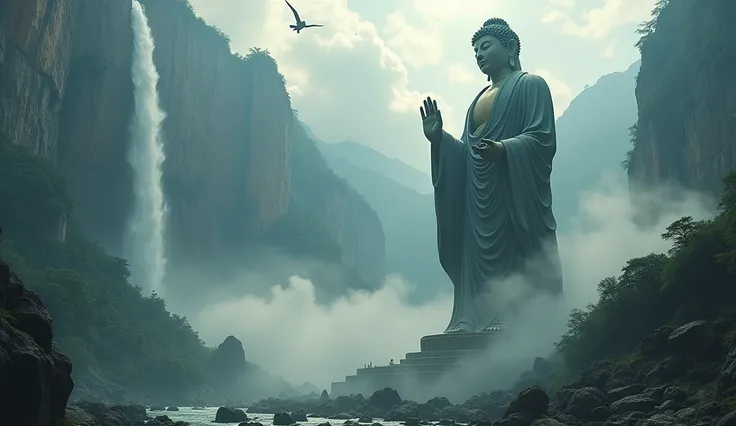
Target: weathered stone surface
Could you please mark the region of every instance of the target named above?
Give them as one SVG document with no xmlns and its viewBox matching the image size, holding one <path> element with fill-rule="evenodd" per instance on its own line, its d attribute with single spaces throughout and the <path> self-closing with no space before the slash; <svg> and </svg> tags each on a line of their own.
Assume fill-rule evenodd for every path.
<svg viewBox="0 0 736 426">
<path fill-rule="evenodd" d="M 68 358 L 59 352 L 52 340 L 51 318 L 35 292 L 27 290 L 11 272 L 7 264 L 0 258 L 0 376 L 3 380 L 0 389 L 0 411 L 3 421 L 10 425 L 47 426 L 56 422 L 64 417 L 67 402 L 74 386 L 71 376 L 71 363 Z"/>
</svg>

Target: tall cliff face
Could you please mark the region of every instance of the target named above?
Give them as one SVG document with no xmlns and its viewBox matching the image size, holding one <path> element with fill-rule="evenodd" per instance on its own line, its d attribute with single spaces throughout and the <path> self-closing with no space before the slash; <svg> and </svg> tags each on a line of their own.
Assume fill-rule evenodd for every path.
<svg viewBox="0 0 736 426">
<path fill-rule="evenodd" d="M 33 152 L 53 160 L 56 154 L 56 142 L 58 135 L 58 112 L 65 92 L 76 16 L 77 0 L 4 0 L 0 5 L 0 135 L 13 143 L 26 146 Z"/>
<path fill-rule="evenodd" d="M 717 197 L 720 192 L 724 175 L 736 166 L 736 78 L 736 51 L 732 48 L 736 43 L 736 31 L 733 27 L 733 18 L 736 14 L 736 2 L 729 0 L 713 0 L 705 2 L 695 2 L 683 0 L 660 1 L 652 21 L 646 26 L 640 43 L 641 67 L 637 82 L 638 121 L 628 174 L 632 188 L 654 189 L 668 183 L 673 183 L 692 189 L 703 191 Z"/>
<path fill-rule="evenodd" d="M 133 87 L 131 69 L 133 42 L 131 28 L 131 0 L 78 0 L 79 5 L 66 91 L 60 113 L 60 132 L 58 142 L 57 164 L 67 179 L 75 201 L 76 216 L 83 230 L 108 248 L 117 251 L 120 247 L 132 200 L 132 172 L 126 160 L 129 136 L 129 127 L 133 105 Z"/>
<path fill-rule="evenodd" d="M 165 189 L 169 208 L 170 250 L 182 251 L 183 246 L 189 254 L 198 255 L 222 248 L 223 241 L 235 244 L 250 235 L 257 234 L 269 228 L 288 208 L 290 176 L 290 142 L 288 135 L 292 114 L 289 99 L 275 64 L 263 55 L 246 60 L 231 54 L 227 39 L 199 19 L 182 3 L 150 0 L 143 2 L 156 45 L 154 59 L 160 76 L 159 93 L 162 106 L 167 115 L 163 129 L 166 155 L 165 172 Z"/>
</svg>

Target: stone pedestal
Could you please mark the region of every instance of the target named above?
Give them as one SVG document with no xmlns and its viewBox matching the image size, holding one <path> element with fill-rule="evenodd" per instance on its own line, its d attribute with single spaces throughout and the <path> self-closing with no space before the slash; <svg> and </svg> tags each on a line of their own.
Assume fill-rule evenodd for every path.
<svg viewBox="0 0 736 426">
<path fill-rule="evenodd" d="M 331 397 L 361 393 L 366 397 L 370 396 L 374 391 L 387 387 L 396 389 L 402 397 L 411 399 L 417 389 L 430 387 L 459 363 L 465 361 L 470 361 L 475 357 L 481 356 L 491 344 L 500 331 L 495 331 L 472 333 L 447 333 L 424 336 L 420 341 L 420 352 L 407 353 L 405 358 L 392 365 L 377 366 L 358 369 L 355 375 L 347 376 L 344 382 L 332 382 L 331 387 Z"/>
</svg>

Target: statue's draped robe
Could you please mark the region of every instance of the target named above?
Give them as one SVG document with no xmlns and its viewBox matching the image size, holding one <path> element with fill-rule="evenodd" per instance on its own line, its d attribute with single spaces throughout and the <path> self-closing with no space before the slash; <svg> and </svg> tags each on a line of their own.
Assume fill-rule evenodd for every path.
<svg viewBox="0 0 736 426">
<path fill-rule="evenodd" d="M 521 285 L 521 281 L 505 280 L 520 274 L 535 292 L 546 292 L 553 295 L 562 293 L 562 277 L 556 239 L 556 223 L 551 207 L 550 173 L 556 148 L 555 119 L 549 87 L 541 77 L 515 70 L 501 85 L 493 103 L 490 118 L 473 133 L 473 109 L 484 90 L 479 93 L 468 110 L 463 135 L 459 141 L 445 132 L 441 141 L 432 145 L 431 152 L 440 263 L 454 284 L 454 308 L 447 331 L 482 331 L 495 324 L 512 308 L 508 291 L 499 290 L 499 284 Z M 482 139 L 490 139 L 504 144 L 505 156 L 495 160 L 483 160 L 471 147 Z"/>
</svg>

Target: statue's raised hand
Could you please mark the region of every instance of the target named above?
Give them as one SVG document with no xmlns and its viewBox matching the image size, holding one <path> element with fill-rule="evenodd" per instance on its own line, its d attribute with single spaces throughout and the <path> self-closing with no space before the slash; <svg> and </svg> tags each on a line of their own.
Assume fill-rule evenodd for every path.
<svg viewBox="0 0 736 426">
<path fill-rule="evenodd" d="M 425 137 L 432 143 L 437 143 L 442 140 L 443 132 L 443 123 L 441 113 L 437 106 L 437 102 L 429 97 L 423 101 L 423 107 L 420 107 L 420 112 L 423 124 L 423 129 Z"/>
</svg>

